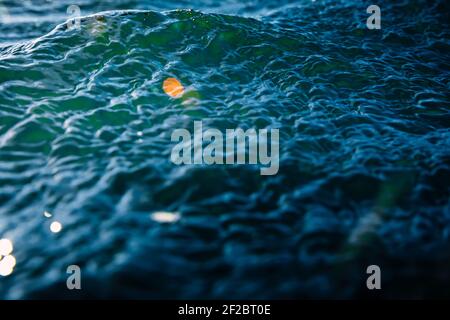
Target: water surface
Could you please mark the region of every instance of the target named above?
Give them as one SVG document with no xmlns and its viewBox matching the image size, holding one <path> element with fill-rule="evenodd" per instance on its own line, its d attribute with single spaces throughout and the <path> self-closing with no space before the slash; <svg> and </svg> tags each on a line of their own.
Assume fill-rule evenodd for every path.
<svg viewBox="0 0 450 320">
<path fill-rule="evenodd" d="M 0 278 L 0 298 L 347 298 L 367 296 L 365 267 L 377 263 L 383 271 L 383 297 L 411 298 L 449 295 L 450 273 L 450 133 L 448 4 L 443 1 L 382 2 L 382 30 L 366 29 L 366 5 L 356 1 L 255 1 L 250 3 L 203 1 L 154 2 L 138 1 L 78 1 L 84 15 L 79 28 L 68 28 L 66 10 L 71 1 L 52 1 L 41 4 L 30 2 L 2 1 L 9 14 L 8 23 L 0 24 L 0 174 L 0 238 L 12 239 L 17 264 L 12 275 Z M 170 162 L 172 129 L 191 128 L 197 119 L 209 128 L 276 128 L 280 130 L 280 172 L 274 176 L 261 176 L 256 166 L 176 166 Z M 82 292 L 70 292 L 65 287 L 67 265 L 82 267 Z M 171 76 L 180 80 L 187 90 L 180 99 L 169 98 L 162 90 L 162 82 Z M 154 212 L 168 212 L 169 222 L 157 221 Z M 49 225 L 57 220 L 63 227 L 59 233 L 52 232 Z"/>
</svg>

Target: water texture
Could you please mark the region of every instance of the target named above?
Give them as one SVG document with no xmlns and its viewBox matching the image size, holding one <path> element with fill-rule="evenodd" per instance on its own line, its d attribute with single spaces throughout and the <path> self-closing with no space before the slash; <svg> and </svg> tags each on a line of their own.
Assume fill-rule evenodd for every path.
<svg viewBox="0 0 450 320">
<path fill-rule="evenodd" d="M 375 294 L 388 298 L 450 297 L 450 114 L 449 83 L 450 61 L 449 7 L 447 1 L 378 1 L 382 11 L 382 30 L 367 30 L 367 5 L 358 1 L 255 1 L 250 3 L 202 1 L 156 2 L 82 0 L 79 5 L 87 15 L 81 19 L 79 29 L 65 23 L 68 1 L 49 2 L 42 7 L 2 1 L 11 16 L 8 24 L 0 25 L 0 192 L 0 238 L 12 239 L 17 264 L 12 275 L 0 278 L 0 298 L 354 298 L 375 295 L 366 288 L 366 267 L 374 263 L 382 268 L 383 290 Z M 275 128 L 280 130 L 280 170 L 276 176 L 261 176 L 257 165 L 176 166 L 170 162 L 172 129 L 191 128 L 197 119 L 210 128 Z M 73 264 L 81 266 L 83 291 L 66 290 L 66 267 Z M 186 89 L 182 97 L 175 100 L 164 93 L 161 83 L 170 76 L 178 79 Z M 158 211 L 174 213 L 172 221 L 164 223 L 151 218 Z M 63 225 L 60 233 L 52 233 L 49 228 L 55 220 Z"/>
</svg>

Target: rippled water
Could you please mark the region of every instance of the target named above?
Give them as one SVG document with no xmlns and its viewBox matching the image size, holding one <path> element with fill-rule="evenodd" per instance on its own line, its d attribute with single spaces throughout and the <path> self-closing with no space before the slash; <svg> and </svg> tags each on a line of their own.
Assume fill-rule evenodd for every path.
<svg viewBox="0 0 450 320">
<path fill-rule="evenodd" d="M 82 18 L 79 30 L 64 23 L 68 1 L 53 2 L 34 7 L 3 0 L 10 16 L 7 24 L 0 25 L 0 194 L 0 237 L 13 241 L 16 266 L 12 275 L 0 278 L 0 298 L 342 298 L 373 296 L 366 288 L 366 266 L 377 263 L 382 269 L 383 290 L 378 295 L 385 297 L 450 296 L 450 191 L 449 8 L 445 1 L 378 2 L 382 10 L 382 30 L 366 29 L 366 5 L 356 1 L 256 1 L 249 3 L 204 1 L 148 4 L 144 1 L 107 1 L 79 0 L 83 13 L 90 14 L 109 9 L 115 10 Z M 261 176 L 255 166 L 176 166 L 170 162 L 172 129 L 191 128 L 195 119 L 212 128 L 278 128 L 280 132 L 280 172 L 274 176 Z M 82 267 L 82 292 L 66 290 L 66 267 L 73 264 Z M 168 97 L 161 88 L 164 79 L 177 77 L 187 90 L 179 100 Z"/>
</svg>

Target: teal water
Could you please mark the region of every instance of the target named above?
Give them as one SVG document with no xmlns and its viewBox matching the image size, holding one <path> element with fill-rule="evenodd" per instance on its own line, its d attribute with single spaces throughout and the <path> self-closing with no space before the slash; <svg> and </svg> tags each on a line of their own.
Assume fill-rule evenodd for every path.
<svg viewBox="0 0 450 320">
<path fill-rule="evenodd" d="M 231 2 L 166 3 L 149 5 L 144 1 L 83 2 L 86 14 L 115 9 L 81 18 L 80 29 L 67 28 L 64 2 L 45 4 L 56 14 L 44 14 L 42 9 L 4 4 L 12 17 L 40 17 L 39 23 L 11 22 L 1 26 L 0 73 L 0 237 L 12 240 L 17 263 L 11 275 L 0 278 L 0 298 L 346 298 L 371 296 L 365 286 L 367 265 L 378 264 L 383 272 L 383 297 L 449 296 L 450 271 L 450 133 L 448 5 L 444 2 L 410 1 L 382 4 L 382 30 L 367 30 L 365 4 L 354 1 L 279 2 L 261 1 L 248 5 Z M 197 119 L 209 128 L 276 128 L 280 130 L 280 169 L 278 175 L 263 177 L 254 166 L 176 166 L 170 162 L 172 129 L 190 128 Z M 81 292 L 68 291 L 65 286 L 67 265 L 80 265 L 84 284 Z M 177 100 L 165 95 L 161 83 L 170 76 L 179 79 L 187 91 Z M 154 220 L 151 213 L 161 211 L 177 213 L 171 224 Z M 60 233 L 52 233 L 48 227 L 56 220 L 64 226 Z M 196 9 L 171 10 L 182 6 Z"/>
</svg>

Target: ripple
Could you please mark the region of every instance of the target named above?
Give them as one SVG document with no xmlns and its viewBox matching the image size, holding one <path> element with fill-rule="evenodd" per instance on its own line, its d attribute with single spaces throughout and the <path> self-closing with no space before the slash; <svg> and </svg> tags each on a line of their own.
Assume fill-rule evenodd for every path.
<svg viewBox="0 0 450 320">
<path fill-rule="evenodd" d="M 3 280 L 1 298 L 22 298 L 69 295 L 64 289 L 64 266 L 79 264 L 88 280 L 82 287 L 92 297 L 178 298 L 359 297 L 359 274 L 368 260 L 396 266 L 390 277 L 394 297 L 420 296 L 427 290 L 446 296 L 441 284 L 448 280 L 450 147 L 448 83 L 448 28 L 436 23 L 442 20 L 438 5 L 419 12 L 419 6 L 404 2 L 386 7 L 382 32 L 375 34 L 352 22 L 360 5 L 315 1 L 314 5 L 265 7 L 265 15 L 235 16 L 188 10 L 158 12 L 142 10 L 103 12 L 81 18 L 81 29 L 69 28 L 64 22 L 42 37 L 0 48 L 0 234 L 14 238 L 16 266 Z M 170 135 L 173 128 L 191 129 L 195 119 L 212 128 L 280 128 L 280 172 L 275 176 L 262 178 L 252 166 L 210 166 L 178 167 L 169 162 L 171 149 Z M 395 278 L 403 270 L 408 270 L 408 252 L 418 261 L 412 274 L 404 276 L 414 284 L 407 293 Z M 176 79 L 185 91 L 174 99 L 163 90 L 166 79 Z M 404 9 L 415 18 L 408 22 L 402 13 Z M 340 291 L 335 283 L 345 283 L 347 290 Z M 426 275 L 430 282 L 417 281 Z M 263 12 L 249 8 L 247 12 Z"/>
</svg>

